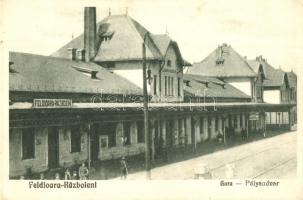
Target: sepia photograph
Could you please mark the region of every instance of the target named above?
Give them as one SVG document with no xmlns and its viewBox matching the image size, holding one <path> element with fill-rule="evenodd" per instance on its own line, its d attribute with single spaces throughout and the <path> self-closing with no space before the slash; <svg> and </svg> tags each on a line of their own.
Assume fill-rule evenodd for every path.
<svg viewBox="0 0 303 200">
<path fill-rule="evenodd" d="M 295 0 L 267 1 L 211 1 L 207 0 L 187 1 L 101 1 L 2 1 L 4 38 L 1 42 L 7 49 L 7 60 L 4 64 L 8 69 L 4 75 L 8 80 L 8 87 L 4 93 L 8 93 L 8 123 L 4 123 L 7 137 L 1 141 L 7 144 L 8 181 L 27 181 L 27 188 L 99 188 L 98 181 L 105 180 L 122 183 L 129 180 L 147 180 L 193 181 L 197 184 L 216 180 L 219 187 L 279 187 L 280 181 L 298 181 L 298 140 L 300 122 L 298 118 L 298 80 L 303 62 L 302 51 L 303 33 L 300 27 L 303 23 L 302 11 L 303 3 Z"/>
</svg>

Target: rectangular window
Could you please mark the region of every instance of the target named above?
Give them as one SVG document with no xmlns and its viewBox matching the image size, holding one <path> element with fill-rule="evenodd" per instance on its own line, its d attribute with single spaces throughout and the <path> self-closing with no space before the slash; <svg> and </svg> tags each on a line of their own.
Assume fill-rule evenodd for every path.
<svg viewBox="0 0 303 200">
<path fill-rule="evenodd" d="M 35 157 L 35 132 L 33 128 L 24 128 L 26 129 L 22 129 L 22 159 L 31 159 Z"/>
<path fill-rule="evenodd" d="M 144 126 L 143 121 L 138 121 L 137 124 L 137 131 L 138 139 L 138 143 L 144 143 Z"/>
<path fill-rule="evenodd" d="M 130 145 L 131 143 L 131 124 L 129 122 L 125 122 L 123 125 L 124 131 L 124 140 L 125 138 L 124 144 L 126 145 Z"/>
<path fill-rule="evenodd" d="M 104 148 L 108 148 L 108 136 L 106 135 L 100 135 L 100 143 L 99 143 L 101 148 L 104 149 Z"/>
<path fill-rule="evenodd" d="M 165 80 L 164 89 L 164 93 L 166 97 L 167 95 L 167 76 L 163 77 L 165 78 L 164 82 Z"/>
<path fill-rule="evenodd" d="M 81 152 L 81 139 L 80 126 L 78 125 L 74 126 L 72 126 L 71 129 L 71 153 L 77 152 Z"/>
<path fill-rule="evenodd" d="M 167 66 L 170 67 L 171 67 L 171 60 L 167 60 Z"/>
<path fill-rule="evenodd" d="M 117 123 L 113 123 L 109 122 L 111 123 L 101 123 L 103 124 L 99 126 L 99 130 L 98 131 L 100 135 L 107 135 L 108 137 L 108 147 L 115 147 L 116 145 L 116 129 Z"/>
<path fill-rule="evenodd" d="M 178 86 L 177 84 L 178 90 L 178 96 L 181 96 L 181 93 L 180 88 L 181 90 L 180 85 L 180 78 L 178 78 L 178 84 L 177 82 Z"/>
<path fill-rule="evenodd" d="M 157 75 L 154 75 L 154 85 L 153 83 L 154 91 L 154 95 L 158 94 L 157 93 Z"/>
<path fill-rule="evenodd" d="M 174 83 L 174 78 L 172 76 L 171 79 L 171 96 L 175 95 L 174 94 L 174 84 L 173 81 Z"/>
<path fill-rule="evenodd" d="M 170 81 L 170 77 L 168 77 L 168 88 L 167 86 L 168 90 L 168 96 L 170 96 L 171 90 L 170 89 L 171 85 Z"/>
</svg>

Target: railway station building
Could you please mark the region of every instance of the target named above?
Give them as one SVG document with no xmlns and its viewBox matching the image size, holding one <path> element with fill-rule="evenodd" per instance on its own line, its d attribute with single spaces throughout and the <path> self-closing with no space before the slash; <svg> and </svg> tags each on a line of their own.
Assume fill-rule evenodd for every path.
<svg viewBox="0 0 303 200">
<path fill-rule="evenodd" d="M 164 149 L 188 148 L 194 150 L 207 141 L 216 139 L 220 135 L 228 137 L 227 128 L 235 135 L 239 134 L 243 128 L 248 135 L 266 130 L 265 112 L 288 112 L 295 106 L 291 103 L 273 104 L 263 102 L 263 93 L 264 73 L 262 68 L 256 73 L 245 60 L 228 45 L 220 46 L 207 60 L 209 73 L 201 74 L 207 70 L 200 70 L 200 63 L 192 66 L 183 57 L 177 43 L 167 35 L 152 34 L 139 23 L 127 15 L 110 15 L 100 22 L 96 22 L 96 8 L 88 7 L 84 13 L 84 33 L 77 37 L 49 56 L 45 56 L 15 52 L 9 52 L 9 140 L 10 178 L 18 177 L 28 172 L 38 173 L 53 169 L 68 167 L 86 162 L 90 165 L 102 161 L 137 155 L 145 152 L 143 117 L 143 96 L 142 45 L 146 46 L 147 73 L 149 108 L 150 135 L 152 159 L 161 156 Z M 233 63 L 237 64 L 233 69 Z M 183 70 L 188 67 L 188 71 Z"/>
</svg>

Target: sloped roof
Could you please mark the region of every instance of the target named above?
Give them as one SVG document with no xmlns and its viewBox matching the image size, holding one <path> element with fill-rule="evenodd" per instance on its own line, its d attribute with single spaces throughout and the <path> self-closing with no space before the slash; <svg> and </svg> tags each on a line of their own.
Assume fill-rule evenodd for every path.
<svg viewBox="0 0 303 200">
<path fill-rule="evenodd" d="M 285 73 L 287 74 L 287 75 L 290 86 L 291 87 L 297 87 L 297 75 L 292 71 L 290 72 Z"/>
<path fill-rule="evenodd" d="M 213 77 L 209 77 L 197 75 L 191 74 L 184 74 L 183 79 L 186 80 L 193 80 L 203 82 L 209 82 L 207 83 L 211 82 L 223 85 L 223 84 L 227 84 L 226 83 L 218 79 Z"/>
<path fill-rule="evenodd" d="M 160 51 L 162 55 L 165 55 L 168 48 L 170 44 L 171 40 L 171 38 L 166 34 L 156 34 L 158 35 L 152 34 L 151 37 L 157 46 Z"/>
<path fill-rule="evenodd" d="M 97 52 L 94 61 L 98 62 L 107 61 L 132 60 L 142 59 L 142 45 L 144 36 L 148 31 L 136 21 L 127 15 L 112 15 L 107 17 L 97 24 L 97 35 L 101 35 L 107 32 L 112 33 L 112 38 L 106 41 L 102 41 L 97 48 Z M 84 34 L 82 34 L 74 39 L 52 54 L 50 56 L 58 57 L 62 57 L 66 58 L 69 56 L 66 48 L 73 48 L 84 49 Z M 148 59 L 161 59 L 161 55 L 158 49 L 152 44 L 147 42 L 146 57 Z"/>
<path fill-rule="evenodd" d="M 78 61 L 74 61 L 63 58 L 57 58 L 32 54 L 9 52 L 9 60 L 14 63 L 9 67 L 13 70 L 9 74 L 9 91 L 56 92 L 85 93 L 96 93 L 119 94 L 141 94 L 142 90 L 138 87 L 120 76 L 109 72 L 109 71 L 93 63 Z M 84 71 L 97 73 L 95 78 L 91 78 L 90 73 L 84 73 Z"/>
<path fill-rule="evenodd" d="M 257 73 L 258 73 L 259 68 L 261 63 L 259 61 L 255 60 L 247 60 L 247 62 L 256 74 Z"/>
<path fill-rule="evenodd" d="M 146 59 L 151 60 L 162 60 L 166 52 L 169 45 L 174 44 L 181 60 L 186 65 L 191 64 L 185 61 L 184 61 L 182 57 L 178 46 L 176 42 L 172 40 L 169 36 L 165 35 L 158 35 L 150 34 L 144 27 L 131 17 L 127 15 L 110 15 L 97 24 L 97 35 L 103 35 L 107 33 L 111 33 L 111 39 L 97 43 L 97 52 L 95 57 L 94 57 L 93 61 L 98 62 L 113 61 L 136 60 L 142 60 L 142 44 L 146 33 L 149 33 L 145 43 L 147 47 L 146 50 Z M 68 48 L 84 49 L 84 34 L 80 35 L 52 54 L 50 56 L 68 58 L 69 56 Z"/>
<path fill-rule="evenodd" d="M 192 67 L 189 68 L 187 73 L 213 77 L 223 78 L 234 77 L 253 77 L 258 76 L 249 65 L 245 59 L 241 56 L 229 45 L 224 44 L 220 46 L 211 53 L 205 59 L 198 63 L 194 63 Z M 217 64 L 217 61 L 223 61 L 223 64 Z"/>
<path fill-rule="evenodd" d="M 264 79 L 268 78 L 267 77 L 267 74 L 264 68 L 262 63 L 257 60 L 247 60 L 247 62 L 253 70 L 255 73 L 259 73 L 260 68 L 261 66 L 261 69 L 263 73 L 263 75 L 262 73 Z"/>
<path fill-rule="evenodd" d="M 274 67 L 269 64 L 266 59 L 265 60 L 262 56 L 258 56 L 255 60 L 249 60 L 250 66 L 251 64 L 254 69 L 254 67 L 253 63 L 257 63 L 262 64 L 266 79 L 264 80 L 263 85 L 265 87 L 280 87 L 282 84 L 283 86 L 285 73 L 283 70 L 274 68 Z"/>
<path fill-rule="evenodd" d="M 188 87 L 185 83 L 184 86 L 184 90 L 186 94 L 190 95 L 194 95 L 198 97 L 204 97 L 204 89 L 205 91 L 205 97 L 224 98 L 241 98 L 248 99 L 252 98 L 229 84 L 219 80 L 219 79 L 209 77 L 205 77 L 196 75 L 184 74 L 183 80 L 186 81 L 184 82 L 189 81 L 189 85 Z"/>
<path fill-rule="evenodd" d="M 179 62 L 181 62 L 182 66 L 191 66 L 191 63 L 186 60 L 182 58 L 182 55 L 178 46 L 177 42 L 173 40 L 166 34 L 150 34 L 150 36 L 154 43 L 156 45 L 163 57 L 165 57 L 165 56 L 170 45 L 171 45 L 175 48 L 177 55 L 179 59 Z"/>
</svg>

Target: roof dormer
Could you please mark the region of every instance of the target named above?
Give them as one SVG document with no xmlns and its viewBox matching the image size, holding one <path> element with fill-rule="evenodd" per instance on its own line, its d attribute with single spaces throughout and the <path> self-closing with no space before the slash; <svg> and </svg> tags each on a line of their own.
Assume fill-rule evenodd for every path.
<svg viewBox="0 0 303 200">
<path fill-rule="evenodd" d="M 74 66 L 72 66 L 73 68 L 80 72 L 84 73 L 84 74 L 89 76 L 93 79 L 98 79 L 96 75 L 97 75 L 98 71 L 93 70 L 85 68 Z"/>
</svg>

